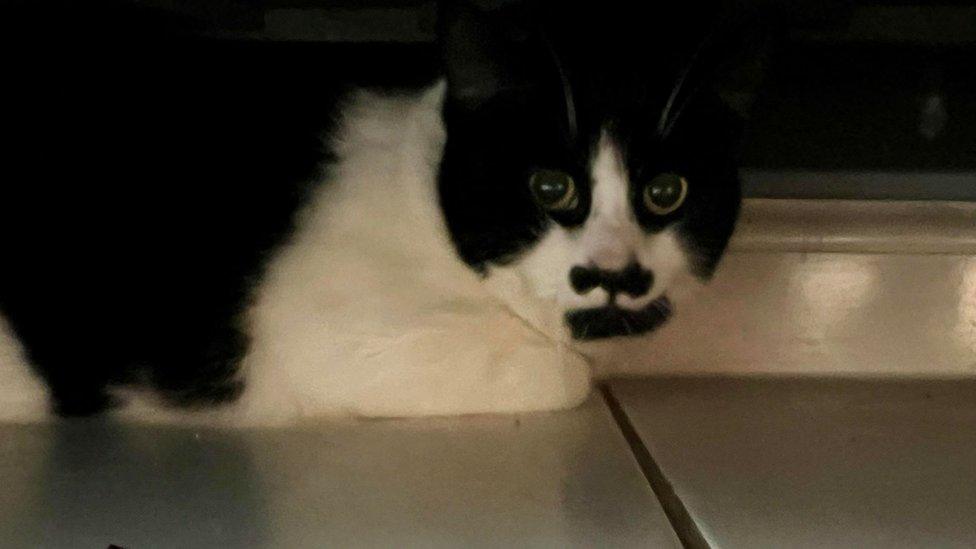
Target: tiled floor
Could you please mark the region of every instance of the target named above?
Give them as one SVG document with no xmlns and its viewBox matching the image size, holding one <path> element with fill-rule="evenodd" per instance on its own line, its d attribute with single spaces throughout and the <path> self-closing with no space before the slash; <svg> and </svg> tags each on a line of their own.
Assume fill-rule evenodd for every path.
<svg viewBox="0 0 976 549">
<path fill-rule="evenodd" d="M 894 548 L 899 547 L 976 547 L 976 381 L 899 382 L 885 381 L 712 379 L 666 379 L 613 382 L 613 394 L 710 546 L 727 548 L 800 547 Z"/>
<path fill-rule="evenodd" d="M 868 376 L 976 377 L 976 249 L 966 254 L 855 253 L 768 251 L 751 250 L 727 253 L 713 281 L 692 299 L 675 304 L 675 316 L 651 337 L 599 342 L 600 369 L 614 376 L 627 375 L 639 376 L 668 374 Z"/>
<path fill-rule="evenodd" d="M 0 547 L 106 547 L 111 543 L 128 548 L 315 547 L 519 547 L 679 547 L 678 542 L 604 403 L 596 397 L 582 408 L 565 413 L 411 421 L 377 421 L 337 426 L 311 426 L 283 431 L 226 432 L 84 424 L 57 427 L 0 427 Z"/>
<path fill-rule="evenodd" d="M 908 381 L 772 380 L 736 378 L 660 378 L 610 382 L 606 402 L 597 396 L 579 410 L 553 414 L 315 425 L 276 431 L 221 431 L 123 426 L 89 422 L 57 426 L 0 426 L 0 547 L 234 547 L 521 546 L 678 547 L 675 529 L 695 547 L 976 547 L 976 381 Z"/>
</svg>

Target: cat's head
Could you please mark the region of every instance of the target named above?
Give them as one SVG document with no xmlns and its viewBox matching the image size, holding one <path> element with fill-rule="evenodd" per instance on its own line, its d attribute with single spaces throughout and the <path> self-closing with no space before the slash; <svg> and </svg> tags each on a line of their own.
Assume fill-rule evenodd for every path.
<svg viewBox="0 0 976 549">
<path fill-rule="evenodd" d="M 582 340 L 647 333 L 669 319 L 686 283 L 706 280 L 712 275 L 732 233 L 740 202 L 735 150 L 742 121 L 712 82 L 716 64 L 704 60 L 712 18 L 702 13 L 627 12 L 604 3 L 591 10 L 554 4 L 507 2 L 490 8 L 457 1 L 441 7 L 440 36 L 449 85 L 444 110 L 447 137 L 439 182 L 441 205 L 456 249 L 465 262 L 489 278 L 503 270 L 514 271 L 536 297 L 556 305 L 572 338 Z"/>
</svg>

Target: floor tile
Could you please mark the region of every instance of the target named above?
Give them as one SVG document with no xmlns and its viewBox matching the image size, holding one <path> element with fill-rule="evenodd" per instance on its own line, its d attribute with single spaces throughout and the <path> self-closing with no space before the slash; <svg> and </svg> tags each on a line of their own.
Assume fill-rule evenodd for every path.
<svg viewBox="0 0 976 549">
<path fill-rule="evenodd" d="M 783 547 L 976 547 L 976 381 L 917 381 L 777 380 L 722 378 L 664 378 L 660 379 L 613 381 L 611 391 L 705 538 L 713 547 L 742 548 Z"/>
<path fill-rule="evenodd" d="M 218 431 L 81 423 L 57 426 L 1 426 L 0 434 L 0 547 L 105 547 L 110 543 L 125 547 L 212 547 L 547 546 L 677 547 L 677 540 L 605 405 L 596 398 L 579 409 L 565 413 L 402 421 L 377 421 L 270 431 Z"/>
<path fill-rule="evenodd" d="M 976 257 L 969 255 L 912 255 L 863 253 L 776 252 L 733 252 L 726 255 L 714 279 L 692 299 L 676 300 L 674 317 L 651 337 L 596 342 L 590 352 L 599 357 L 600 372 L 611 376 L 737 374 L 950 377 L 976 376 Z"/>
</svg>

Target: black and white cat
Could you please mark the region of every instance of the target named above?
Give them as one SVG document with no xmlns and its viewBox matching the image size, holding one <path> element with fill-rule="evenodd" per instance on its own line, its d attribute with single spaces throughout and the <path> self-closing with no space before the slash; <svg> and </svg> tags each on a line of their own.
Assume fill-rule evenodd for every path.
<svg viewBox="0 0 976 549">
<path fill-rule="evenodd" d="M 0 191 L 0 375 L 0 419 L 19 420 L 103 412 L 145 420 L 195 419 L 226 424 L 275 424 L 313 416 L 410 416 L 551 410 L 575 406 L 589 395 L 591 372 L 585 353 L 588 340 L 647 334 L 663 323 L 714 270 L 733 230 L 740 200 L 734 151 L 740 120 L 719 97 L 699 56 L 704 33 L 689 32 L 706 17 L 677 20 L 602 6 L 598 13 L 512 2 L 489 10 L 458 2 L 440 9 L 440 48 L 445 77 L 408 90 L 378 92 L 344 85 L 365 72 L 408 73 L 412 65 L 385 53 L 338 47 L 325 54 L 295 54 L 297 46 L 205 40 L 130 21 L 95 38 L 18 37 L 24 58 L 10 70 L 18 83 L 7 109 L 17 144 L 8 147 L 10 173 Z"/>
</svg>

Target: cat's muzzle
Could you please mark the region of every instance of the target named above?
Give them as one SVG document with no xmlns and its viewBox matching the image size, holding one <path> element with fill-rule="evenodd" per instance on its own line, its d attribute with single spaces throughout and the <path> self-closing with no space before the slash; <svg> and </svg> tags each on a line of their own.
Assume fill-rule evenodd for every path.
<svg viewBox="0 0 976 549">
<path fill-rule="evenodd" d="M 666 296 L 661 296 L 650 303 L 642 309 L 634 310 L 625 309 L 613 304 L 600 307 L 573 310 L 565 314 L 565 319 L 571 330 L 573 338 L 579 340 L 591 340 L 619 336 L 633 336 L 650 332 L 662 325 L 670 318 L 673 312 L 673 306 Z"/>
</svg>

